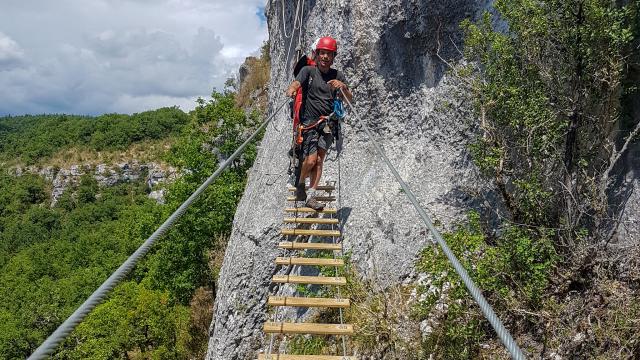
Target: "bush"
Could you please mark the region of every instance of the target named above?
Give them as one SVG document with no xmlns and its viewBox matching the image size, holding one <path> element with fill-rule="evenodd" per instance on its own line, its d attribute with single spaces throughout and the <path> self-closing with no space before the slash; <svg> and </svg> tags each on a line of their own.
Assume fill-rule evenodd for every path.
<svg viewBox="0 0 640 360">
<path fill-rule="evenodd" d="M 468 225 L 459 227 L 455 232 L 442 234 L 448 245 L 501 318 L 508 321 L 510 309 L 516 308 L 539 309 L 541 305 L 541 298 L 549 282 L 549 278 L 557 259 L 551 239 L 547 236 L 514 226 L 508 226 L 493 246 L 489 244 L 480 225 L 479 215 L 475 212 L 470 214 Z M 417 266 L 420 271 L 430 275 L 430 283 L 419 288 L 419 292 L 425 298 L 415 307 L 419 319 L 437 319 L 438 325 L 426 338 L 422 347 L 430 353 L 439 354 L 446 359 L 478 357 L 481 342 L 489 340 L 490 326 L 471 297 L 462 281 L 444 254 L 434 246 L 429 246 L 423 250 Z"/>
</svg>

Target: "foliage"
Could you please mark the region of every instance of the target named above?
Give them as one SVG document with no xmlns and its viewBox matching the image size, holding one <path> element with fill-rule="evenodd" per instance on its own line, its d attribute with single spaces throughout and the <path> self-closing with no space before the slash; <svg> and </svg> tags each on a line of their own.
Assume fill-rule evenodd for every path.
<svg viewBox="0 0 640 360">
<path fill-rule="evenodd" d="M 10 359 L 26 357 L 65 319 L 217 168 L 219 159 L 226 159 L 254 128 L 258 120 L 258 112 L 249 115 L 235 106 L 233 93 L 213 93 L 210 101 L 200 100 L 196 109 L 188 116 L 174 107 L 130 116 L 107 115 L 93 119 L 84 117 L 54 116 L 9 118 L 0 120 L 1 127 L 10 140 L 1 146 L 0 157 L 19 156 L 36 160 L 66 146 L 81 144 L 98 148 L 123 147 L 141 139 L 165 136 L 172 132 L 177 139 L 166 160 L 180 168 L 183 176 L 167 188 L 166 205 L 160 206 L 147 197 L 148 188 L 143 180 L 102 188 L 91 175 L 83 176 L 78 184 L 65 191 L 55 207 L 49 207 L 50 184 L 37 175 L 11 176 L 5 168 L 0 173 L 0 278 L 0 357 Z M 126 282 L 117 287 L 106 302 L 98 306 L 58 351 L 56 358 L 133 358 L 182 359 L 202 356 L 203 341 L 206 345 L 211 298 L 196 290 L 212 286 L 208 255 L 230 232 L 235 209 L 244 189 L 247 172 L 256 156 L 255 142 L 202 195 L 134 270 Z M 57 129 L 69 128 L 67 134 Z"/>
<path fill-rule="evenodd" d="M 487 13 L 476 25 L 467 20 L 463 25 L 465 32 L 465 56 L 479 65 L 472 84 L 483 134 L 471 149 L 474 159 L 484 174 L 494 178 L 516 222 L 558 229 L 563 244 L 572 244 L 584 227 L 606 228 L 611 225 L 607 193 L 611 168 L 621 147 L 611 140 L 611 135 L 620 117 L 620 101 L 621 85 L 627 73 L 630 52 L 634 51 L 631 45 L 636 35 L 632 22 L 638 18 L 638 3 L 619 6 L 613 2 L 600 0 L 581 0 L 567 1 L 499 0 L 495 5 L 501 15 L 495 20 Z M 508 32 L 496 27 L 502 20 L 508 24 Z"/>
<path fill-rule="evenodd" d="M 124 149 L 133 143 L 148 139 L 161 139 L 176 133 L 180 131 L 188 121 L 188 115 L 176 107 L 170 107 L 130 115 L 114 114 L 107 114 L 96 117 L 65 115 L 29 115 L 14 117 L 0 117 L 0 159 L 11 160 L 18 159 L 28 164 L 51 156 L 57 151 L 74 146 L 84 146 L 94 150 Z"/>
<path fill-rule="evenodd" d="M 542 297 L 549 283 L 549 278 L 557 259 L 551 239 L 517 227 L 508 227 L 494 245 L 489 245 L 477 213 L 470 213 L 468 225 L 460 227 L 454 232 L 443 234 L 444 239 L 478 287 L 483 289 L 485 296 L 499 314 L 508 314 L 509 309 L 525 307 L 534 311 L 540 308 Z M 419 270 L 432 276 L 428 284 L 420 287 L 419 292 L 425 298 L 416 307 L 416 314 L 420 320 L 435 316 L 439 321 L 437 328 L 425 338 L 423 345 L 430 353 L 439 354 L 444 358 L 458 358 L 463 359 L 477 357 L 480 343 L 487 340 L 487 329 L 489 325 L 445 255 L 433 246 L 424 249 L 417 266 Z M 443 304 L 447 305 L 443 314 Z"/>
<path fill-rule="evenodd" d="M 288 353 L 294 355 L 315 355 L 320 354 L 323 349 L 327 346 L 326 340 L 322 337 L 314 337 L 294 336 L 288 344 Z"/>
<path fill-rule="evenodd" d="M 200 197 L 196 203 L 183 215 L 179 223 L 162 239 L 146 265 L 149 274 L 147 281 L 151 282 L 154 288 L 167 289 L 183 304 L 187 304 L 196 288 L 203 284 L 208 284 L 211 277 L 207 259 L 207 251 L 215 246 L 210 241 L 230 233 L 236 206 L 245 188 L 247 171 L 252 165 L 256 155 L 256 145 L 254 141 L 247 149 Z M 201 101 L 194 111 L 193 117 L 195 121 L 185 128 L 183 137 L 172 150 L 169 156 L 170 162 L 186 170 L 186 174 L 172 185 L 167 196 L 168 209 L 175 209 L 191 195 L 213 172 L 217 166 L 217 159 L 211 155 L 210 148 L 215 148 L 221 158 L 228 158 L 243 141 L 245 131 L 251 131 L 256 124 L 257 118 L 248 116 L 234 105 L 233 93 L 214 93 L 210 102 Z"/>
<path fill-rule="evenodd" d="M 640 3 L 597 0 L 499 0 L 494 3 L 499 16 L 493 17 L 487 13 L 476 23 L 464 21 L 466 63 L 460 71 L 474 98 L 480 132 L 470 151 L 482 174 L 495 182 L 510 216 L 494 238 L 477 229 L 472 216 L 469 230 L 460 229 L 446 237 L 448 242 L 503 319 L 514 323 L 513 328 L 526 333 L 545 350 L 549 347 L 563 356 L 591 358 L 610 353 L 606 345 L 618 341 L 615 334 L 624 334 L 612 324 L 602 326 L 612 336 L 590 337 L 588 341 L 593 347 L 577 346 L 575 341 L 584 335 L 579 329 L 583 321 L 589 322 L 588 310 L 570 308 L 575 296 L 584 297 L 583 304 L 596 308 L 598 294 L 592 290 L 610 281 L 623 266 L 612 260 L 615 250 L 607 246 L 615 236 L 619 214 L 625 207 L 614 194 L 623 174 L 619 162 L 632 142 L 637 140 L 640 123 L 628 115 L 631 99 L 638 95 L 634 82 L 639 57 Z M 436 290 L 421 307 L 422 316 L 437 313 L 434 308 L 445 306 L 439 325 L 427 339 L 425 347 L 442 349 L 452 357 L 481 356 L 478 344 L 490 342 L 487 325 L 459 283 L 432 250 L 426 249 L 420 263 L 425 271 L 435 271 Z M 618 344 L 619 354 L 633 352 L 632 345 Z M 556 275 L 553 290 L 549 288 L 552 270 Z"/>
<path fill-rule="evenodd" d="M 2 232 L 2 270 L 0 274 L 0 313 L 10 316 L 12 320 L 0 323 L 0 353 L 7 358 L 24 358 L 89 296 L 126 257 L 135 250 L 144 235 L 160 221 L 161 210 L 133 185 L 122 185 L 102 190 L 101 197 L 82 202 L 74 200 L 69 208 L 50 208 L 39 202 L 2 216 L 2 222 L 8 224 Z M 5 178 L 13 188 L 20 188 L 33 181 L 31 176 Z"/>
<path fill-rule="evenodd" d="M 174 359 L 187 357 L 187 344 L 190 339 L 189 330 L 189 309 L 184 306 L 171 306 L 170 295 L 166 292 L 147 289 L 144 285 L 129 281 L 118 286 L 109 300 L 97 307 L 78 327 L 66 342 L 67 346 L 53 358 L 63 359 L 112 359 L 126 354 L 135 359 Z"/>
</svg>

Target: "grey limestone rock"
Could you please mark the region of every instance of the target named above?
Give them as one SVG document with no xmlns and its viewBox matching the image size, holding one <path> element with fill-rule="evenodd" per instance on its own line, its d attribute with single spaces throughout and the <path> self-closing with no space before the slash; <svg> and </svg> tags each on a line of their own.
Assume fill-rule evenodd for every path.
<svg viewBox="0 0 640 360">
<path fill-rule="evenodd" d="M 250 67 L 248 63 L 250 61 L 256 58 L 252 57 L 247 57 L 249 58 L 246 58 L 244 63 L 239 67 L 238 74 L 238 83 L 241 84 L 243 83 L 250 72 Z"/>
<path fill-rule="evenodd" d="M 379 143 L 429 214 L 445 229 L 464 218 L 467 211 L 492 200 L 492 189 L 481 180 L 467 153 L 466 146 L 474 130 L 471 126 L 473 115 L 467 95 L 459 83 L 446 72 L 446 66 L 440 58 L 459 62 L 461 33 L 458 25 L 464 18 L 477 16 L 487 2 L 464 0 L 394 0 L 382 2 L 367 0 L 340 0 L 329 2 L 305 1 L 304 22 L 301 44 L 304 53 L 316 38 L 330 34 L 337 38 L 339 46 L 335 67 L 343 70 L 354 93 L 357 111 L 364 117 L 358 121 L 351 112 L 342 128 L 342 139 L 329 153 L 325 166 L 324 181 L 335 181 L 339 186 L 340 214 L 345 223 L 344 245 L 359 273 L 383 286 L 400 282 L 416 273 L 413 267 L 419 250 L 431 244 L 430 236 L 403 192 L 374 150 L 371 140 Z M 271 289 L 271 277 L 277 270 L 273 261 L 280 253 L 277 248 L 286 198 L 290 119 L 284 110 L 267 129 L 245 191 L 237 210 L 218 285 L 207 359 L 256 359 L 259 350 L 266 347 L 262 326 L 267 317 L 265 304 Z M 266 10 L 269 21 L 272 63 L 269 106 L 272 110 L 285 100 L 283 93 L 291 79 L 290 71 L 297 42 L 297 30 L 290 39 L 283 36 L 282 1 L 270 2 Z M 290 32 L 296 2 L 285 2 L 285 19 Z M 376 134 L 376 139 L 367 139 L 363 129 L 366 125 Z"/>
<path fill-rule="evenodd" d="M 94 167 L 86 164 L 75 164 L 67 168 L 58 169 L 50 166 L 42 168 L 32 166 L 24 168 L 20 167 L 16 167 L 12 169 L 11 173 L 16 176 L 20 176 L 25 173 L 37 174 L 52 182 L 52 190 L 51 195 L 52 201 L 51 206 L 55 205 L 66 189 L 79 183 L 81 177 L 86 174 L 92 174 L 100 187 L 107 187 L 116 185 L 120 183 L 131 181 L 144 177 L 148 188 L 153 189 L 159 185 L 175 181 L 181 174 L 176 168 L 155 163 L 141 164 L 135 161 L 117 164 L 113 166 L 103 164 L 99 164 Z M 159 189 L 150 192 L 149 197 L 155 200 L 160 204 L 164 203 L 165 190 Z"/>
</svg>

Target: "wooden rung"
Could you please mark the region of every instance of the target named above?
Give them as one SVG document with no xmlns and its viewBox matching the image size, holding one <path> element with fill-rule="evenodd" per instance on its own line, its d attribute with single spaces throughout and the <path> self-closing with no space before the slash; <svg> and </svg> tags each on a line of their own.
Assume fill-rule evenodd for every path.
<svg viewBox="0 0 640 360">
<path fill-rule="evenodd" d="M 307 284 L 328 285 L 346 285 L 346 278 L 342 277 L 335 277 L 313 276 L 306 276 L 284 275 L 274 275 L 271 282 L 278 283 Z"/>
<path fill-rule="evenodd" d="M 311 217 L 313 218 L 286 218 L 284 219 L 284 223 L 288 223 L 309 224 L 339 224 L 339 220 L 338 219 L 330 218 L 315 218 Z"/>
<path fill-rule="evenodd" d="M 314 198 L 318 201 L 327 202 L 332 202 L 336 200 L 335 196 L 317 196 Z M 296 197 L 294 196 L 289 196 L 288 198 L 287 196 L 287 201 L 296 201 Z"/>
<path fill-rule="evenodd" d="M 316 258 L 312 258 L 290 257 L 277 257 L 275 261 L 277 265 L 290 265 L 313 266 L 344 266 L 344 259 Z"/>
<path fill-rule="evenodd" d="M 304 249 L 313 250 L 328 250 L 341 251 L 342 249 L 342 244 L 324 243 L 320 243 L 298 242 L 280 242 L 278 245 L 279 248 L 298 250 L 306 250 Z"/>
<path fill-rule="evenodd" d="M 307 323 L 290 323 L 268 322 L 264 326 L 264 332 L 270 334 L 270 333 L 285 334 L 304 334 L 327 335 L 353 335 L 353 326 L 349 324 L 329 324 Z"/>
<path fill-rule="evenodd" d="M 309 236 L 315 236 L 336 237 L 340 237 L 340 230 L 325 230 L 303 229 L 281 229 L 281 235 L 294 236 L 300 235 Z"/>
<path fill-rule="evenodd" d="M 339 308 L 346 308 L 350 306 L 350 300 L 348 299 L 317 298 L 295 297 L 286 297 L 270 296 L 268 300 L 268 305 L 273 306 L 283 306 L 306 307 L 316 307 Z"/>
<path fill-rule="evenodd" d="M 320 355 L 296 355 L 274 354 L 259 354 L 258 360 L 356 360 L 356 357 L 350 356 L 342 356 Z"/>
<path fill-rule="evenodd" d="M 325 208 L 321 210 L 318 211 L 308 207 L 299 207 L 297 208 L 287 208 L 286 207 L 285 212 L 292 213 L 313 213 L 332 214 L 336 214 L 338 209 L 334 208 Z"/>
<path fill-rule="evenodd" d="M 325 191 L 335 191 L 335 186 L 329 185 L 323 185 L 325 186 L 320 185 L 316 187 L 316 190 Z M 297 191 L 296 190 L 296 188 L 294 187 L 290 187 L 287 189 L 291 192 Z M 309 189 L 309 186 L 306 186 L 306 189 Z"/>
</svg>

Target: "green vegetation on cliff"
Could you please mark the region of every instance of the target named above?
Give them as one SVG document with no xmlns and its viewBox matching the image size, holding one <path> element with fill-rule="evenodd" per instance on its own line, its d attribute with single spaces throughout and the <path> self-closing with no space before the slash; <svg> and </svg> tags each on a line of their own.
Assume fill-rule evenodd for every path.
<svg viewBox="0 0 640 360">
<path fill-rule="evenodd" d="M 631 253 L 626 256 L 627 265 L 614 260 L 619 255 L 613 247 L 621 204 L 616 200 L 614 187 L 625 145 L 637 140 L 633 131 L 639 121 L 625 116 L 625 101 L 637 88 L 628 86 L 628 80 L 639 59 L 640 7 L 637 2 L 614 2 L 598 0 L 563 1 L 499 0 L 494 3 L 500 18 L 486 14 L 478 23 L 464 22 L 466 65 L 453 68 L 472 93 L 477 112 L 479 135 L 471 150 L 475 162 L 485 176 L 497 186 L 507 211 L 498 230 L 482 223 L 476 214 L 471 214 L 469 223 L 446 235 L 447 241 L 524 350 L 532 356 L 546 358 L 553 352 L 563 357 L 590 358 L 624 358 L 637 356 L 640 339 L 632 329 L 637 327 L 639 295 L 632 290 L 637 287 L 637 278 L 622 277 L 620 269 L 628 265 L 639 271 Z M 418 290 L 424 299 L 417 304 L 418 320 L 431 320 L 436 326 L 423 340 L 423 349 L 446 359 L 503 358 L 507 356 L 489 326 L 442 254 L 428 247 L 417 266 L 432 277 L 429 286 Z M 591 317 L 596 312 L 597 324 Z"/>
<path fill-rule="evenodd" d="M 214 92 L 210 100 L 200 99 L 195 110 L 188 115 L 173 107 L 134 115 L 107 115 L 96 118 L 65 116 L 14 117 L 0 119 L 3 139 L 0 156 L 6 160 L 16 156 L 28 163 L 48 156 L 65 147 L 83 145 L 97 149 L 124 148 L 145 140 L 173 136 L 173 145 L 162 160 L 181 169 L 182 175 L 175 183 L 168 185 L 165 205 L 159 205 L 147 197 L 148 189 L 143 179 L 105 188 L 100 187 L 92 175 L 85 175 L 78 184 L 67 190 L 54 207 L 50 206 L 50 184 L 38 175 L 13 176 L 5 167 L 0 171 L 0 284 L 0 357 L 10 359 L 25 358 L 105 280 L 218 166 L 218 157 L 226 159 L 261 120 L 257 112 L 249 116 L 235 105 L 235 94 Z M 170 232 L 163 237 L 126 281 L 117 287 L 106 302 L 98 306 L 72 334 L 54 357 L 62 359 L 87 359 L 137 358 L 178 359 L 202 357 L 205 352 L 215 284 L 215 263 L 230 231 L 236 205 L 244 190 L 247 172 L 255 158 L 257 145 L 253 144 L 193 205 Z"/>
<path fill-rule="evenodd" d="M 116 114 L 107 114 L 96 117 L 65 115 L 29 115 L 13 117 L 0 117 L 0 161 L 19 161 L 28 164 L 48 158 L 58 151 L 73 147 L 83 147 L 93 150 L 122 150 L 137 142 L 144 140 L 160 139 L 179 133 L 189 120 L 189 116 L 176 107 L 170 107 L 130 115 Z"/>
</svg>

